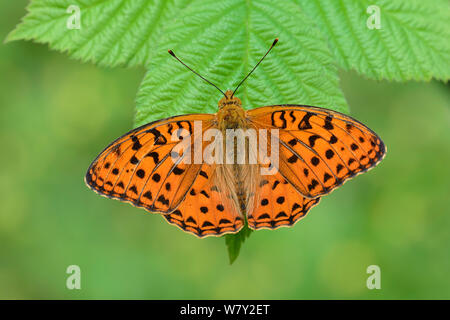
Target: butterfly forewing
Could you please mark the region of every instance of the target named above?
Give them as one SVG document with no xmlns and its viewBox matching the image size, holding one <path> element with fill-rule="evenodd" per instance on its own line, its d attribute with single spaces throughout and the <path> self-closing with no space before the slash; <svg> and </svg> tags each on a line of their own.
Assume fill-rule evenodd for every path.
<svg viewBox="0 0 450 320">
<path fill-rule="evenodd" d="M 307 198 L 314 198 L 326 194 L 350 178 L 375 166 L 383 157 L 385 153 L 385 147 L 380 138 L 371 130 L 356 120 L 346 115 L 323 108 L 295 105 L 282 105 L 258 108 L 248 111 L 248 119 L 261 127 L 280 129 L 279 138 L 279 169 L 282 176 Z"/>
<path fill-rule="evenodd" d="M 194 121 L 202 122 L 202 128 L 205 130 L 213 125 L 214 115 L 206 114 L 199 114 L 174 117 L 154 122 L 133 130 L 118 139 L 108 146 L 94 161 L 89 168 L 85 180 L 90 188 L 102 195 L 131 203 L 136 206 L 143 207 L 150 211 L 166 213 L 173 211 L 181 202 L 198 175 L 201 164 L 187 164 L 182 161 L 175 161 L 171 152 L 180 141 L 172 139 L 174 132 L 178 132 L 192 135 L 193 131 Z M 188 153 L 187 152 L 178 154 L 180 159 Z"/>
</svg>

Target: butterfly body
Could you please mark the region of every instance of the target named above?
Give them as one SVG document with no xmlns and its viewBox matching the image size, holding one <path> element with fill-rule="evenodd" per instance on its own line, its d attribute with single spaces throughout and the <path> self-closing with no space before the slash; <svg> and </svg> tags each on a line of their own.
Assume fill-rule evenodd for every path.
<svg viewBox="0 0 450 320">
<path fill-rule="evenodd" d="M 259 175 L 257 174 L 258 164 L 249 164 L 249 157 L 245 155 L 243 163 L 238 163 L 237 157 L 239 153 L 248 155 L 253 150 L 255 146 L 248 143 L 244 144 L 244 148 L 240 148 L 236 142 L 232 144 L 232 151 L 233 157 L 231 162 L 226 159 L 229 146 L 228 146 L 225 138 L 220 142 L 215 141 L 215 143 L 222 143 L 222 150 L 224 150 L 222 163 L 216 164 L 215 170 L 215 174 L 213 178 L 215 184 L 222 190 L 226 190 L 227 196 L 231 200 L 233 209 L 243 220 L 247 219 L 247 212 L 252 208 L 255 192 L 254 183 L 258 181 Z M 244 132 L 254 127 L 248 120 L 247 113 L 242 107 L 241 99 L 233 97 L 233 93 L 230 89 L 225 92 L 225 97 L 220 100 L 218 104 L 219 109 L 216 116 L 216 126 L 221 133 L 222 137 L 227 137 L 229 130 L 241 130 Z"/>
</svg>

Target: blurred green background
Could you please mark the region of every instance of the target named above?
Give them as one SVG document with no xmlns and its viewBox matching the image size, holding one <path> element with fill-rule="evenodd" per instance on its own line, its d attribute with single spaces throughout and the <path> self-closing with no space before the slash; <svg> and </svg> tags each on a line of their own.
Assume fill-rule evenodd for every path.
<svg viewBox="0 0 450 320">
<path fill-rule="evenodd" d="M 89 164 L 106 144 L 133 127 L 135 93 L 144 74 L 144 69 L 109 70 L 71 60 L 62 54 L 50 51 L 46 46 L 23 42 L 0 45 L 0 293 L 2 299 L 35 298 L 39 299 L 122 298 L 176 299 L 415 299 L 450 298 L 450 147 L 450 88 L 438 82 L 400 84 L 365 80 L 353 73 L 343 73 L 341 84 L 354 117 L 366 124 L 382 137 L 389 149 L 385 160 L 375 169 L 355 179 L 323 199 L 320 205 L 312 209 L 308 217 L 293 228 L 254 232 L 244 245 L 237 261 L 230 267 L 223 238 L 198 239 L 165 222 L 161 217 L 119 202 L 100 197 L 86 187 L 83 178 Z M 4 39 L 25 13 L 26 0 L 0 2 L 0 39 Z M 73 263 L 81 267 L 81 290 L 67 290 L 66 285 L 66 268 Z M 381 290 L 368 290 L 366 268 L 370 265 L 379 265 L 381 269 Z"/>
</svg>

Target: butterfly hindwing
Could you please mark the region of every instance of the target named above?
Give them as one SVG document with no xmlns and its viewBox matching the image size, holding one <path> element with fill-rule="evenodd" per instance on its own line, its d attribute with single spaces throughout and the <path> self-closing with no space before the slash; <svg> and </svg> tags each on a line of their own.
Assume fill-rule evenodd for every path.
<svg viewBox="0 0 450 320">
<path fill-rule="evenodd" d="M 300 193 L 278 173 L 273 175 L 268 175 L 262 176 L 257 189 L 258 198 L 256 199 L 257 203 L 253 206 L 254 210 L 248 215 L 248 224 L 251 229 L 259 229 L 263 228 L 270 229 L 275 229 L 284 226 L 292 226 L 307 214 L 310 208 L 318 204 L 320 198 L 316 198 L 312 199 L 306 198 Z"/>
<path fill-rule="evenodd" d="M 211 165 L 203 164 L 192 186 L 188 192 L 184 200 L 176 210 L 169 214 L 164 216 L 169 223 L 177 225 L 183 230 L 194 234 L 199 237 L 212 236 L 218 236 L 227 233 L 237 233 L 243 226 L 244 220 L 237 210 L 231 197 L 228 197 L 228 192 L 221 186 L 215 183 L 217 181 L 214 177 L 216 170 L 216 165 Z"/>
<path fill-rule="evenodd" d="M 356 120 L 343 114 L 323 108 L 294 105 L 283 105 L 258 108 L 248 111 L 248 120 L 262 127 L 279 129 L 279 169 L 284 178 L 288 180 L 306 197 L 313 198 L 326 194 L 343 183 L 348 179 L 375 166 L 383 157 L 385 153 L 385 147 L 381 139 L 372 131 L 364 125 Z"/>
</svg>

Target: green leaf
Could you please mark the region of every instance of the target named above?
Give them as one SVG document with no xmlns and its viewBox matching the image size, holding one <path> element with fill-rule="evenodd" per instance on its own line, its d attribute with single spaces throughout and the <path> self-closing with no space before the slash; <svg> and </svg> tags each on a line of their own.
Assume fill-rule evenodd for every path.
<svg viewBox="0 0 450 320">
<path fill-rule="evenodd" d="M 355 70 L 359 73 L 373 79 L 385 79 L 402 81 L 409 80 L 429 80 L 433 78 L 446 81 L 450 78 L 450 8 L 448 0 L 339 0 L 316 0 L 310 1 L 296 0 L 306 14 L 313 18 L 316 23 L 327 36 L 330 47 L 340 67 Z M 372 5 L 377 5 L 380 10 L 381 29 L 369 29 L 366 24 L 369 14 L 366 9 Z"/>
<path fill-rule="evenodd" d="M 246 238 L 248 238 L 252 232 L 252 230 L 245 225 L 237 234 L 233 234 L 225 235 L 225 240 L 227 247 L 229 256 L 230 266 L 236 260 L 240 252 L 241 245 L 245 242 Z"/>
<path fill-rule="evenodd" d="M 450 9 L 448 0 L 307 0 L 275 1 L 273 11 L 268 0 L 239 1 L 232 0 L 225 4 L 221 1 L 159 0 L 34 0 L 28 7 L 28 13 L 21 24 L 8 36 L 7 41 L 25 39 L 48 44 L 51 48 L 67 52 L 72 57 L 85 61 L 90 61 L 107 66 L 124 66 L 147 65 L 152 56 L 178 44 L 173 42 L 159 45 L 161 38 L 188 40 L 186 49 L 191 49 L 197 40 L 201 41 L 201 32 L 208 32 L 212 29 L 222 34 L 216 39 L 231 40 L 229 36 L 231 29 L 237 39 L 246 37 L 244 48 L 255 51 L 262 47 L 248 48 L 247 44 L 253 44 L 253 29 L 266 29 L 264 34 L 271 38 L 278 35 L 286 44 L 286 38 L 279 33 L 279 26 L 286 30 L 286 36 L 309 37 L 309 29 L 319 28 L 327 41 L 336 62 L 342 68 L 355 70 L 361 74 L 375 79 L 406 80 L 428 80 L 434 78 L 446 81 L 450 78 L 450 40 Z M 71 30 L 66 27 L 70 14 L 66 10 L 71 5 L 78 5 L 81 11 L 81 30 Z M 367 8 L 374 5 L 379 6 L 381 15 L 381 29 L 369 29 L 366 25 L 369 14 Z M 248 53 L 240 58 L 244 66 L 248 68 L 251 57 Z M 311 41 L 324 41 L 321 37 L 312 36 Z M 214 55 L 226 58 L 227 52 Z M 211 19 L 216 20 L 215 27 L 209 24 Z M 229 29 L 217 29 L 222 25 L 228 25 Z M 188 30 L 197 30 L 199 34 L 190 34 Z M 294 46 L 292 50 L 299 53 L 299 46 Z M 204 30 L 194 27 L 203 24 Z M 270 39 L 262 38 L 264 42 L 270 43 Z M 344 106 L 338 101 L 337 108 Z M 305 46 L 311 43 L 299 42 Z M 292 21 L 296 22 L 293 29 Z M 324 66 L 329 62 L 323 61 Z"/>
<path fill-rule="evenodd" d="M 23 39 L 28 40 L 33 40 L 39 43 L 48 43 L 51 48 L 68 53 L 72 57 L 84 61 L 89 61 L 105 66 L 131 66 L 147 64 L 150 53 L 157 48 L 156 44 L 166 24 L 170 22 L 171 18 L 186 6 L 189 0 L 132 0 L 33 0 L 27 8 L 28 12 L 20 25 L 7 36 L 7 41 Z M 67 23 L 72 13 L 66 10 L 73 5 L 80 8 L 81 29 L 67 29 Z"/>
<path fill-rule="evenodd" d="M 136 121 L 138 125 L 169 115 L 198 112 L 213 113 L 217 111 L 217 103 L 221 95 L 215 88 L 206 84 L 169 55 L 165 49 L 172 49 L 183 61 L 224 90 L 233 89 L 262 56 L 276 37 L 280 39 L 279 43 L 255 72 L 235 94 L 242 100 L 244 108 L 253 108 L 266 105 L 290 103 L 314 105 L 347 112 L 347 105 L 339 86 L 336 67 L 324 36 L 309 18 L 302 13 L 299 7 L 292 2 L 273 1 L 269 0 L 249 1 L 234 0 L 222 1 L 203 0 L 193 2 L 184 10 L 182 15 L 172 21 L 166 28 L 158 44 L 161 49 L 152 52 L 147 73 L 138 92 Z"/>
</svg>

